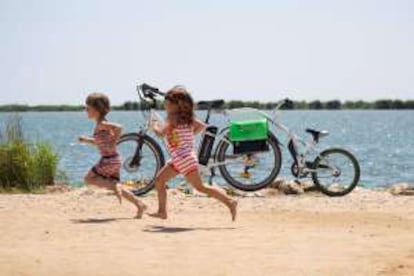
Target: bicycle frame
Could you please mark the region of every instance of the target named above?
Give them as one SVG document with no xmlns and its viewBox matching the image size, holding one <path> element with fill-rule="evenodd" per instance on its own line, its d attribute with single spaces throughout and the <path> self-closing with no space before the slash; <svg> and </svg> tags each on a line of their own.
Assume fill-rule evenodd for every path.
<svg viewBox="0 0 414 276">
<path fill-rule="evenodd" d="M 276 178 L 280 171 L 281 161 L 281 152 L 276 131 L 283 132 L 287 139 L 287 147 L 293 159 L 291 170 L 297 181 L 302 178 L 311 176 L 314 183 L 323 193 L 332 196 L 337 196 L 347 194 L 357 185 L 360 175 L 360 168 L 357 160 L 351 152 L 339 147 L 328 148 L 320 152 L 315 150 L 321 138 L 327 135 L 327 132 L 310 129 L 305 130 L 310 134 L 309 139 L 303 139 L 280 121 L 279 112 L 282 106 L 290 100 L 286 99 L 278 102 L 271 112 L 262 111 L 254 108 L 247 108 L 223 109 L 224 100 L 204 101 L 197 103 L 200 108 L 207 107 L 207 112 L 204 122 L 208 125 L 211 114 L 215 110 L 221 111 L 228 123 L 217 133 L 216 127 L 206 129 L 205 135 L 213 134 L 218 138 L 216 142 L 210 139 L 202 139 L 199 146 L 204 148 L 199 148 L 201 174 L 210 178 L 209 183 L 213 183 L 216 166 L 227 183 L 236 188 L 247 191 L 252 191 L 263 188 Z M 165 142 L 156 141 L 148 135 L 155 121 L 164 122 L 164 118 L 157 111 L 157 98 L 167 95 L 159 90 L 144 83 L 137 87 L 142 106 L 142 114 L 145 120 L 138 133 L 132 133 L 133 139 L 138 145 L 131 161 L 127 165 L 138 170 L 142 157 L 142 145 L 149 144 L 158 161 L 161 160 L 161 165 L 165 164 L 164 151 L 161 144 L 165 146 Z M 276 162 L 269 167 L 271 174 L 261 181 L 251 180 L 250 168 L 256 168 L 252 175 L 262 176 L 264 171 L 262 167 L 268 164 L 269 159 L 266 155 L 270 150 L 260 148 L 246 147 L 247 151 L 230 150 L 232 146 L 238 146 L 231 141 L 229 133 L 232 121 L 253 119 L 258 116 L 267 120 L 269 128 L 267 141 L 274 151 L 273 156 Z M 330 190 L 331 186 L 325 187 L 325 182 L 320 182 L 321 178 L 333 179 L 328 184 L 342 185 L 342 168 L 332 163 L 336 160 L 329 157 L 335 154 L 345 157 L 347 161 L 346 165 L 351 164 L 353 168 L 352 182 L 341 190 Z M 235 163 L 239 165 L 231 169 L 231 174 L 239 172 L 239 177 L 249 179 L 249 184 L 243 183 L 230 174 L 226 165 Z M 137 190 L 137 194 L 142 194 L 148 191 L 152 186 L 145 186 L 146 190 Z M 252 141 L 253 146 L 257 141 Z M 241 142 L 239 146 L 245 146 Z M 324 173 L 329 169 L 328 174 Z"/>
<path fill-rule="evenodd" d="M 289 100 L 285 99 L 278 102 L 277 104 L 270 114 L 254 108 L 247 107 L 224 110 L 224 115 L 228 118 L 232 115 L 247 113 L 247 112 L 254 113 L 266 119 L 276 128 L 282 131 L 288 138 L 288 148 L 296 166 L 297 166 L 299 170 L 307 173 L 313 171 L 306 163 L 306 157 L 315 151 L 317 143 L 314 139 L 305 140 L 301 138 L 294 132 L 278 120 L 278 113 L 283 105 Z M 154 103 L 156 99 L 151 98 L 152 102 L 150 104 L 149 115 L 144 125 L 141 129 L 141 133 L 144 134 L 151 130 L 151 124 L 155 121 L 161 121 L 161 116 L 156 111 Z M 232 161 L 227 161 L 225 162 L 220 162 L 212 163 L 206 166 L 205 166 L 208 170 L 221 165 L 226 164 Z M 213 108 L 207 110 L 205 122 L 208 123 Z M 143 93 L 139 85 L 138 92 L 141 100 L 148 102 L 143 96 Z M 221 129 L 218 135 L 222 135 L 229 129 L 226 127 Z M 300 153 L 298 149 L 300 145 L 304 146 L 304 150 Z M 222 137 L 226 142 L 231 143 L 226 137 Z M 159 92 L 160 96 L 164 93 Z M 318 153 L 318 157 L 322 157 Z"/>
</svg>

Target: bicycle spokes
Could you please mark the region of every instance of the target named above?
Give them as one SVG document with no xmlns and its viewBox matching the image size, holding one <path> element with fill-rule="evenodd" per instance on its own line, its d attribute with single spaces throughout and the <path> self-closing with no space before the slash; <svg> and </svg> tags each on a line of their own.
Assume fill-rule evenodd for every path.
<svg viewBox="0 0 414 276">
<path fill-rule="evenodd" d="M 252 154 L 242 154 L 238 155 L 234 154 L 226 154 L 226 160 L 225 165 L 229 173 L 234 179 L 247 185 L 253 185 L 256 183 L 260 183 L 267 176 L 266 172 L 269 172 L 275 166 L 274 163 L 273 153 L 271 152 L 264 152 Z M 225 153 L 232 153 L 232 146 L 231 145 Z"/>
<path fill-rule="evenodd" d="M 356 176 L 356 172 L 355 163 L 346 155 L 338 152 L 336 153 L 331 153 L 325 156 L 322 156 L 319 162 L 317 162 L 315 169 L 320 186 L 329 191 L 334 192 L 342 192 L 349 188 L 354 182 Z"/>
<path fill-rule="evenodd" d="M 122 161 L 121 177 L 123 184 L 130 186 L 137 187 L 135 188 L 144 186 L 150 182 L 156 175 L 158 166 L 156 157 L 150 147 L 146 144 L 142 144 L 141 150 L 139 152 L 140 156 L 136 156 L 138 143 L 136 140 L 128 140 L 121 143 L 118 147 L 118 149 L 122 157 Z M 136 162 L 137 159 L 140 162 Z"/>
</svg>

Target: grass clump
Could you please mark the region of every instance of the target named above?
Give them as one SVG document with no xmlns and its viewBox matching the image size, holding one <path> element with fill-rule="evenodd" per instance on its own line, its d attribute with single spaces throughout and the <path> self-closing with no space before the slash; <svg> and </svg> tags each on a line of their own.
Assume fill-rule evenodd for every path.
<svg viewBox="0 0 414 276">
<path fill-rule="evenodd" d="M 18 115 L 11 115 L 6 120 L 5 125 L 0 127 L 0 191 L 18 191 L 33 192 L 41 190 L 47 185 L 53 185 L 57 174 L 57 169 L 59 158 L 55 151 L 48 143 L 42 142 L 31 143 L 24 138 L 22 123 L 22 118 Z"/>
</svg>

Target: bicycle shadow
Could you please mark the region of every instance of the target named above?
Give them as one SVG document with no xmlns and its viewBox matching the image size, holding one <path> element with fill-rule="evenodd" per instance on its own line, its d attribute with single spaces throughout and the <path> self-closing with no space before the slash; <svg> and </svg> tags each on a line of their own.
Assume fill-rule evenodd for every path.
<svg viewBox="0 0 414 276">
<path fill-rule="evenodd" d="M 70 221 L 75 224 L 96 224 L 109 223 L 117 221 L 126 220 L 132 220 L 135 218 L 88 218 L 84 219 L 71 219 Z"/>
<path fill-rule="evenodd" d="M 171 227 L 167 226 L 151 225 L 153 226 L 149 226 L 142 230 L 143 232 L 158 233 L 178 233 L 194 231 L 216 231 L 229 230 L 233 230 L 237 228 L 233 227 Z"/>
</svg>

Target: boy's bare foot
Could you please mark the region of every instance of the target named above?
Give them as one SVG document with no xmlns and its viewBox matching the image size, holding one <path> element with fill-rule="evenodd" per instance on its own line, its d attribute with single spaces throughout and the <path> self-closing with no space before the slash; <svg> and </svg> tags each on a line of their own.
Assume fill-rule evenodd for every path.
<svg viewBox="0 0 414 276">
<path fill-rule="evenodd" d="M 141 219 L 145 211 L 147 210 L 147 206 L 146 205 L 142 203 L 138 203 L 137 205 L 138 211 L 137 209 L 137 213 L 135 217 L 137 219 Z"/>
<path fill-rule="evenodd" d="M 122 204 L 122 184 L 119 184 L 119 183 L 115 185 L 115 194 L 118 199 L 120 204 Z"/>
<path fill-rule="evenodd" d="M 155 218 L 166 219 L 167 219 L 167 215 L 166 213 L 162 213 L 158 212 L 156 213 L 149 213 L 148 215 Z"/>
<path fill-rule="evenodd" d="M 237 216 L 237 208 L 238 202 L 236 200 L 232 200 L 229 205 L 230 213 L 231 211 L 232 221 L 235 221 Z"/>
</svg>

